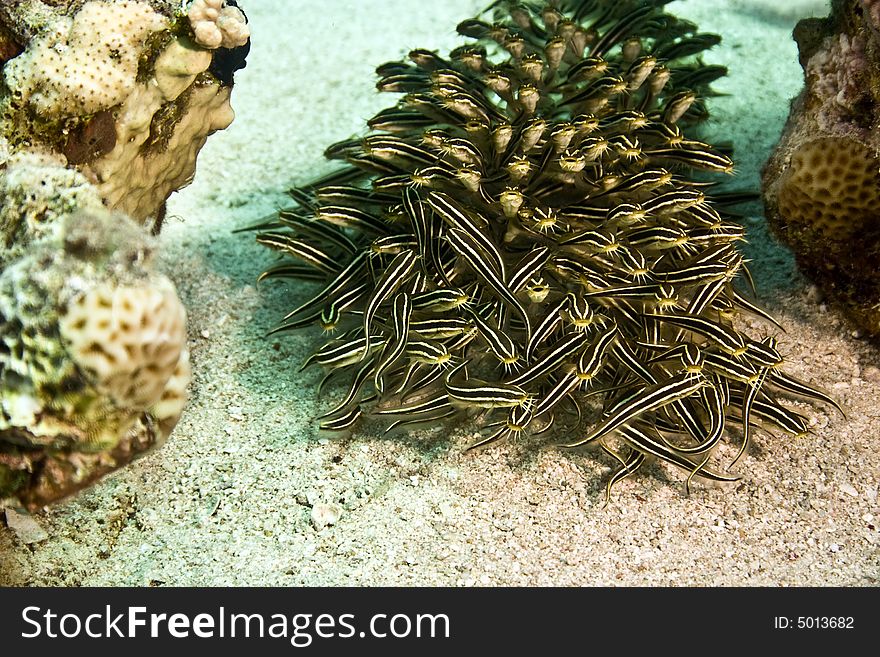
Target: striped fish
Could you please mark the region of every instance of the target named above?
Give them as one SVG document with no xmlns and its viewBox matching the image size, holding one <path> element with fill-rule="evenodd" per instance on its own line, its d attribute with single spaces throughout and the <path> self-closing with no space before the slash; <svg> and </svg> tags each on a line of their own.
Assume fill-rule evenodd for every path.
<svg viewBox="0 0 880 657">
<path fill-rule="evenodd" d="M 413 306 L 412 297 L 408 294 L 402 292 L 395 295 L 392 304 L 393 339 L 387 343 L 379 360 L 375 367 L 374 376 L 374 386 L 379 393 L 384 392 L 384 373 L 405 353 Z"/>
<path fill-rule="evenodd" d="M 365 267 L 366 253 L 361 251 L 340 271 L 332 281 L 313 298 L 287 314 L 281 321 L 285 321 L 298 314 L 321 306 L 328 298 L 332 298 L 341 291 L 357 282 L 366 275 Z"/>
<path fill-rule="evenodd" d="M 691 395 L 710 383 L 701 375 L 697 374 L 683 373 L 672 377 L 658 384 L 647 385 L 641 388 L 637 394 L 633 396 L 583 438 L 565 446 L 574 447 L 589 443 L 601 438 L 609 433 L 644 414 Z"/>
<path fill-rule="evenodd" d="M 520 358 L 520 354 L 516 345 L 512 338 L 506 333 L 482 317 L 481 314 L 475 311 L 468 311 L 469 316 L 494 355 L 505 367 L 511 367 L 515 365 Z"/>
<path fill-rule="evenodd" d="M 456 201 L 445 193 L 433 191 L 427 196 L 427 202 L 434 211 L 449 224 L 451 228 L 457 229 L 468 235 L 470 239 L 477 243 L 486 256 L 487 262 L 502 279 L 506 278 L 504 261 L 493 242 L 485 236 L 487 222 L 482 217 L 476 222 L 467 211 Z"/>
<path fill-rule="evenodd" d="M 772 386 L 790 393 L 811 399 L 822 401 L 832 406 L 845 418 L 846 416 L 841 405 L 832 397 L 823 391 L 777 369 L 771 369 L 768 376 L 768 384 Z"/>
<path fill-rule="evenodd" d="M 759 374 L 758 370 L 748 363 L 731 357 L 726 354 L 722 354 L 711 352 L 704 353 L 704 363 L 706 368 L 713 372 L 724 376 L 725 378 L 747 384 L 751 384 L 757 381 Z"/>
<path fill-rule="evenodd" d="M 743 435 L 740 449 L 729 467 L 733 467 L 736 463 L 746 451 L 750 442 L 751 434 L 751 425 L 750 418 L 751 410 L 770 369 L 764 366 L 759 372 L 755 381 L 748 384 L 745 388 L 742 404 L 742 413 L 741 418 Z"/>
<path fill-rule="evenodd" d="M 491 408 L 506 408 L 519 406 L 529 402 L 530 396 L 524 389 L 519 386 L 501 383 L 491 383 L 477 379 L 468 379 L 463 382 L 454 382 L 453 379 L 457 373 L 466 367 L 467 361 L 449 371 L 445 378 L 445 387 L 451 401 L 468 407 Z"/>
<path fill-rule="evenodd" d="M 713 150 L 707 146 L 700 150 L 679 148 L 658 148 L 645 150 L 645 154 L 655 158 L 661 158 L 685 165 L 696 169 L 731 174 L 734 170 L 734 163 L 728 156 Z"/>
<path fill-rule="evenodd" d="M 638 450 L 630 448 L 628 453 L 625 459 L 605 445 L 603 441 L 599 443 L 604 452 L 616 459 L 622 466 L 614 472 L 607 482 L 605 492 L 605 503 L 606 507 L 610 502 L 612 489 L 618 483 L 624 479 L 636 473 L 646 460 L 646 455 Z"/>
<path fill-rule="evenodd" d="M 372 362 L 368 362 L 361 365 L 351 382 L 349 390 L 345 398 L 336 407 L 318 417 L 320 419 L 330 418 L 343 412 L 358 396 L 363 386 L 369 378 L 372 371 L 373 366 Z"/>
<path fill-rule="evenodd" d="M 661 441 L 651 437 L 647 431 L 648 427 L 642 423 L 638 423 L 631 425 L 625 425 L 620 431 L 621 438 L 633 448 L 647 455 L 655 456 L 684 470 L 690 474 L 688 481 L 694 476 L 699 476 L 713 481 L 724 482 L 731 482 L 738 481 L 740 477 L 724 475 L 707 470 L 703 467 L 705 463 L 698 464 L 685 457 Z"/>
<path fill-rule="evenodd" d="M 339 417 L 326 420 L 319 423 L 319 429 L 325 431 L 333 433 L 347 430 L 354 426 L 363 415 L 359 405 Z"/>
<path fill-rule="evenodd" d="M 603 369 L 607 350 L 618 336 L 618 328 L 616 324 L 612 324 L 611 326 L 598 334 L 582 353 L 579 357 L 575 372 L 579 382 L 585 382 L 592 381 Z"/>
<path fill-rule="evenodd" d="M 373 335 L 369 343 L 366 337 L 362 337 L 351 340 L 338 340 L 327 343 L 307 359 L 302 366 L 301 370 L 309 366 L 312 362 L 316 362 L 320 365 L 337 368 L 360 362 L 368 356 L 371 351 L 382 346 L 385 341 L 381 335 Z"/>
<path fill-rule="evenodd" d="M 544 246 L 537 246 L 527 253 L 517 264 L 514 268 L 507 283 L 508 288 L 515 294 L 523 289 L 530 279 L 537 277 L 549 260 L 551 253 L 550 247 Z"/>
<path fill-rule="evenodd" d="M 378 217 L 362 210 L 351 207 L 339 205 L 320 206 L 315 213 L 315 218 L 319 221 L 323 221 L 344 228 L 351 228 L 369 233 L 384 234 L 389 230 L 387 224 Z"/>
<path fill-rule="evenodd" d="M 525 326 L 526 340 L 530 339 L 531 331 L 531 324 L 528 315 L 520 302 L 507 287 L 502 278 L 498 274 L 470 234 L 456 228 L 451 228 L 448 233 L 447 238 L 451 246 L 467 263 L 477 276 L 487 283 L 492 292 L 505 302 L 522 317 Z"/>
<path fill-rule="evenodd" d="M 447 411 L 452 408 L 447 394 L 444 390 L 427 399 L 421 400 L 413 404 L 397 406 L 392 408 L 373 411 L 373 414 L 379 416 L 388 416 L 401 415 L 416 418 L 420 416 L 430 415 L 438 411 Z"/>
<path fill-rule="evenodd" d="M 513 385 L 524 385 L 554 371 L 564 363 L 583 346 L 587 339 L 587 333 L 580 331 L 576 331 L 565 335 L 544 353 L 541 358 L 534 361 L 522 372 L 513 379 L 507 382 Z"/>
<path fill-rule="evenodd" d="M 709 431 L 699 438 L 697 446 L 683 447 L 679 445 L 671 445 L 664 437 L 663 441 L 671 448 L 682 455 L 697 454 L 707 454 L 713 450 L 723 437 L 726 421 L 724 399 L 717 385 L 707 386 L 700 391 L 702 396 L 702 406 L 709 417 L 710 423 Z M 692 432 L 691 437 L 697 437 Z"/>
<path fill-rule="evenodd" d="M 450 362 L 452 356 L 445 344 L 425 341 L 410 341 L 407 346 L 406 353 L 411 359 L 421 364 L 444 367 Z"/>
<path fill-rule="evenodd" d="M 270 233 L 262 233 L 257 236 L 257 242 L 274 249 L 279 250 L 298 258 L 326 274 L 336 275 L 339 271 L 338 258 L 335 258 L 319 247 L 286 234 L 274 232 Z"/>
<path fill-rule="evenodd" d="M 366 347 L 364 353 L 364 358 L 370 351 L 370 345 L 371 337 L 369 332 L 374 316 L 380 305 L 390 298 L 411 275 L 418 259 L 418 254 L 412 250 L 406 250 L 396 255 L 376 282 L 375 287 L 364 309 L 363 327 L 366 338 Z"/>
<path fill-rule="evenodd" d="M 434 120 L 416 111 L 400 109 L 395 107 L 382 110 L 366 122 L 371 129 L 393 133 L 408 133 L 418 131 L 434 124 Z"/>
<path fill-rule="evenodd" d="M 336 329 L 341 318 L 343 312 L 352 305 L 360 300 L 367 293 L 367 284 L 363 283 L 346 291 L 326 304 L 320 315 L 320 324 L 325 331 L 331 331 Z"/>
<path fill-rule="evenodd" d="M 746 350 L 746 344 L 741 334 L 733 328 L 698 316 L 686 315 L 665 314 L 661 315 L 647 314 L 646 316 L 656 318 L 665 323 L 672 324 L 702 335 L 713 341 L 727 353 L 737 356 L 744 354 Z"/>
<path fill-rule="evenodd" d="M 471 301 L 471 297 L 469 293 L 463 290 L 456 288 L 441 288 L 416 295 L 413 299 L 413 308 L 420 311 L 441 312 L 468 305 Z"/>
<path fill-rule="evenodd" d="M 269 268 L 263 271 L 257 279 L 258 283 L 266 280 L 278 278 L 295 278 L 303 280 L 324 282 L 327 276 L 322 272 L 306 265 L 298 263 L 282 262 L 282 263 Z"/>
<path fill-rule="evenodd" d="M 798 437 L 806 435 L 809 431 L 807 418 L 774 402 L 761 401 L 756 399 L 753 403 L 751 409 L 752 415 L 770 423 L 788 433 Z M 730 400 L 731 404 L 741 408 L 743 400 L 743 393 L 731 391 Z"/>
<path fill-rule="evenodd" d="M 494 432 L 486 436 L 467 446 L 466 450 L 468 451 L 483 447 L 493 442 L 521 433 L 526 430 L 533 418 L 532 407 L 532 403 L 526 403 L 521 405 L 510 408 L 507 419 L 500 423 L 501 428 Z M 489 425 L 489 428 L 496 425 Z"/>
<path fill-rule="evenodd" d="M 283 226 L 291 228 L 300 233 L 305 233 L 309 236 L 320 241 L 328 242 L 348 254 L 352 255 L 356 253 L 358 249 L 354 242 L 342 231 L 337 228 L 290 211 L 281 211 L 278 215 L 278 221 Z"/>
<path fill-rule="evenodd" d="M 656 10 L 652 3 L 647 3 L 629 12 L 605 32 L 601 38 L 591 47 L 590 52 L 593 57 L 602 57 L 626 37 L 638 32 L 639 28 L 654 14 Z"/>
<path fill-rule="evenodd" d="M 525 358 L 526 362 L 532 362 L 535 351 L 538 348 L 553 334 L 563 321 L 563 313 L 565 313 L 570 303 L 570 299 L 567 295 L 559 300 L 555 306 L 551 307 L 533 332 L 532 339 L 528 341 L 525 353 Z"/>
</svg>

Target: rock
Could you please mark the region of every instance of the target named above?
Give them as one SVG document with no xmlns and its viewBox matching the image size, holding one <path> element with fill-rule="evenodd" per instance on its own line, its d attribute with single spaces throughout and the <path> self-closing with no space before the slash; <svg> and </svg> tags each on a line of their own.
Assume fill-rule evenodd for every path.
<svg viewBox="0 0 880 657">
<path fill-rule="evenodd" d="M 857 489 L 852 485 L 848 483 L 840 484 L 840 490 L 844 493 L 854 498 L 859 498 L 860 495 Z"/>
<path fill-rule="evenodd" d="M 847 315 L 856 327 L 875 339 L 880 337 L 880 224 L 876 210 L 880 197 L 880 131 L 876 128 L 880 114 L 880 0 L 833 0 L 830 17 L 803 19 L 794 30 L 805 78 L 805 89 L 792 103 L 790 115 L 779 144 L 763 170 L 764 199 L 768 221 L 775 235 L 793 249 L 799 265 Z"/>
<path fill-rule="evenodd" d="M 320 530 L 328 526 L 336 525 L 341 516 L 342 512 L 342 508 L 334 503 L 317 503 L 312 507 L 311 516 L 311 521 L 316 529 Z"/>
<path fill-rule="evenodd" d="M 7 508 L 5 514 L 7 526 L 12 530 L 20 541 L 25 544 L 32 544 L 41 542 L 48 539 L 49 535 L 37 522 L 31 515 L 24 511 L 17 511 L 11 508 Z"/>
</svg>

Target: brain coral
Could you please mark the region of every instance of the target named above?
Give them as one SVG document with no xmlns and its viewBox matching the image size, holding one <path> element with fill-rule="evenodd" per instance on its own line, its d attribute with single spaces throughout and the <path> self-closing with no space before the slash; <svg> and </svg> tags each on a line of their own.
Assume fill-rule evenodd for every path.
<svg viewBox="0 0 880 657">
<path fill-rule="evenodd" d="M 780 213 L 786 224 L 780 227 L 791 239 L 812 240 L 820 244 L 829 240 L 837 241 L 856 238 L 865 227 L 873 222 L 880 199 L 880 174 L 877 159 L 869 149 L 854 140 L 823 138 L 805 143 L 792 153 L 790 164 L 780 184 L 777 202 Z"/>
<path fill-rule="evenodd" d="M 109 283 L 96 286 L 76 296 L 59 322 L 61 340 L 79 370 L 99 392 L 121 407 L 146 409 L 159 400 L 168 381 L 177 368 L 185 343 L 185 313 L 172 286 L 161 279 L 148 285 L 124 286 Z"/>
</svg>

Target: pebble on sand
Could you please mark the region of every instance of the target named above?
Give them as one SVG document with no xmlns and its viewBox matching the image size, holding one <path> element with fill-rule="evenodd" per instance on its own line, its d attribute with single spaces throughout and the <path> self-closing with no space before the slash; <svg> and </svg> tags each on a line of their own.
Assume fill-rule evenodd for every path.
<svg viewBox="0 0 880 657">
<path fill-rule="evenodd" d="M 335 525 L 341 517 L 342 511 L 341 507 L 335 504 L 322 503 L 318 503 L 313 506 L 311 514 L 311 520 L 316 529 L 320 530 L 327 526 Z"/>
<path fill-rule="evenodd" d="M 5 515 L 7 525 L 15 534 L 20 541 L 25 544 L 32 544 L 44 541 L 49 537 L 47 532 L 43 529 L 31 515 L 23 511 L 19 512 L 12 508 L 6 508 Z"/>
</svg>

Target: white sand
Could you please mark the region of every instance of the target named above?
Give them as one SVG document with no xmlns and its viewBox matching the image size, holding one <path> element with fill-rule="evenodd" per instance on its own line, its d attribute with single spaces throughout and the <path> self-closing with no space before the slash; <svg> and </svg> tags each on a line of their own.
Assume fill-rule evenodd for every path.
<svg viewBox="0 0 880 657">
<path fill-rule="evenodd" d="M 196 183 L 172 199 L 162 256 L 190 311 L 190 336 L 195 374 L 191 404 L 166 447 L 80 496 L 37 517 L 50 538 L 32 546 L 21 545 L 10 529 L 0 527 L 0 583 L 48 585 L 380 585 L 573 585 L 877 585 L 880 574 L 878 486 L 880 471 L 880 356 L 876 348 L 857 338 L 794 270 L 791 256 L 768 241 L 761 217 L 750 218 L 750 255 L 763 302 L 789 329 L 780 339 L 791 372 L 829 389 L 847 406 L 849 420 L 816 408 L 814 434 L 798 440 L 759 432 L 748 455 L 736 467 L 743 481 L 728 488 L 697 483 L 686 496 L 682 477 L 657 465 L 619 485 L 608 508 L 602 508 L 603 484 L 612 464 L 596 454 L 503 445 L 474 454 L 461 452 L 469 436 L 458 430 L 382 439 L 373 426 L 349 440 L 320 440 L 314 432 L 316 371 L 297 372 L 317 333 L 263 337 L 297 299 L 286 284 L 253 285 L 271 254 L 230 229 L 252 222 L 285 202 L 284 188 L 328 169 L 320 154 L 328 143 L 362 132 L 364 120 L 395 98 L 374 93 L 373 66 L 418 47 L 447 49 L 459 42 L 453 27 L 487 0 L 392 0 L 304 2 L 250 0 L 244 4 L 253 26 L 254 48 L 232 98 L 239 117 L 228 132 L 214 136 L 202 154 Z M 706 60 L 729 65 L 732 74 L 715 86 L 730 95 L 713 101 L 713 138 L 735 140 L 741 182 L 757 186 L 758 170 L 779 134 L 802 78 L 790 32 L 796 17 L 822 4 L 802 0 L 775 11 L 776 0 L 693 0 L 672 3 L 668 9 L 726 37 Z M 309 521 L 314 503 L 340 504 L 343 513 L 337 525 L 317 531 Z M 739 446 L 733 443 L 722 451 L 728 461 Z"/>
</svg>

